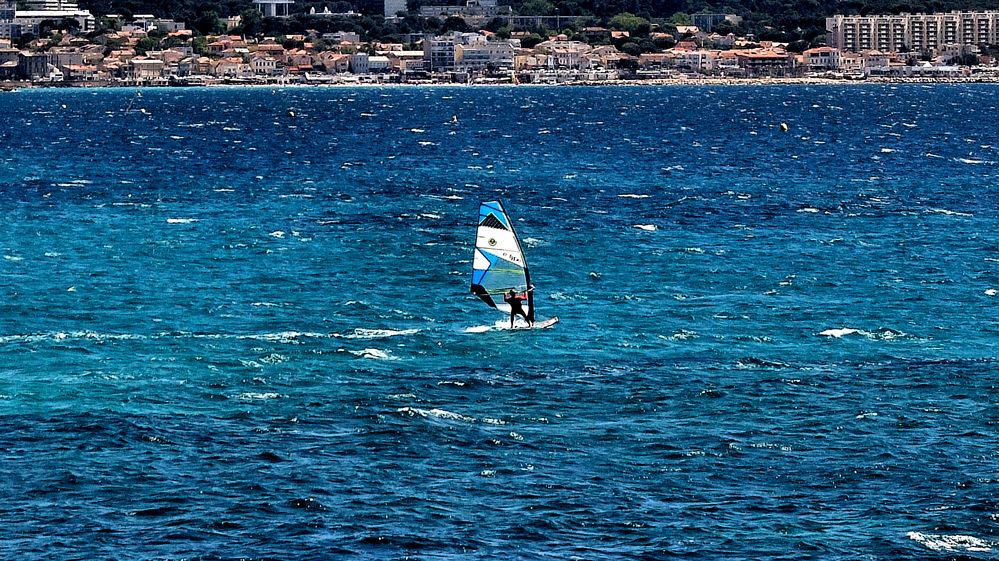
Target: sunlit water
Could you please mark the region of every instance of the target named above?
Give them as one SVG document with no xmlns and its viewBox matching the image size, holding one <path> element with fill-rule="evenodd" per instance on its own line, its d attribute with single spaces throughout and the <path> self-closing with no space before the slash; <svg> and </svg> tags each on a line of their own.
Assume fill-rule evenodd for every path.
<svg viewBox="0 0 999 561">
<path fill-rule="evenodd" d="M 805 559 L 996 559 L 999 310 L 998 89 L 993 86 L 858 86 L 843 87 L 206 89 L 30 91 L 0 94 L 0 254 L 0 557 L 7 559 Z M 478 201 L 501 197 L 517 223 L 537 287 L 538 317 L 561 317 L 554 330 L 508 331 L 503 317 L 468 293 Z"/>
</svg>

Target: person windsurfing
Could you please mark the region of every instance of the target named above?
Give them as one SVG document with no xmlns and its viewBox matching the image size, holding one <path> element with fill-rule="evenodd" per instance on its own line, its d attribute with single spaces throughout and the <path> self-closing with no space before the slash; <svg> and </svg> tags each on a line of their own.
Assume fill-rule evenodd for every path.
<svg viewBox="0 0 999 561">
<path fill-rule="evenodd" d="M 519 314 L 527 321 L 529 327 L 533 326 L 533 323 L 522 307 L 522 302 L 527 299 L 526 294 L 535 288 L 532 284 L 523 295 L 518 295 L 514 289 L 510 289 L 508 293 L 504 297 L 504 302 L 508 304 L 511 308 L 510 313 L 511 328 L 515 327 L 514 326 L 515 317 Z"/>
</svg>

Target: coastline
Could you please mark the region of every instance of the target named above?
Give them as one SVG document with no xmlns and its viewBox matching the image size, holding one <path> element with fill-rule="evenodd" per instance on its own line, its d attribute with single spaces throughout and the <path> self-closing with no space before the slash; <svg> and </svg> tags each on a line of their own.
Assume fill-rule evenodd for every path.
<svg viewBox="0 0 999 561">
<path fill-rule="evenodd" d="M 505 81 L 469 82 L 427 81 L 334 81 L 318 83 L 285 81 L 214 82 L 191 84 L 129 82 L 125 83 L 77 82 L 50 83 L 46 82 L 0 82 L 0 94 L 21 90 L 84 89 L 102 88 L 115 89 L 137 88 L 146 89 L 231 88 L 273 88 L 304 87 L 327 88 L 384 87 L 551 87 L 596 86 L 777 86 L 800 85 L 893 85 L 916 84 L 922 85 L 999 84 L 999 76 L 937 77 L 869 77 L 862 79 L 823 78 L 819 77 L 757 78 L 743 78 L 701 76 L 695 77 L 632 79 L 555 81 L 532 83 L 514 83 Z"/>
</svg>

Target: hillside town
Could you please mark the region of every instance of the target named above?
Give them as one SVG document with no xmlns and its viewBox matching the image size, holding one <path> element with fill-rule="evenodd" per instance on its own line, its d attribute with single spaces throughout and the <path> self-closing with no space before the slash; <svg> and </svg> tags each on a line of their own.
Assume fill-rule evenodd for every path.
<svg viewBox="0 0 999 561">
<path fill-rule="evenodd" d="M 536 27 L 572 29 L 572 34 L 557 32 L 529 42 L 530 32 L 454 31 L 443 34 L 413 34 L 401 42 L 370 41 L 353 32 L 320 33 L 316 31 L 275 37 L 222 33 L 203 37 L 180 22 L 148 15 L 102 16 L 108 30 L 95 35 L 96 17 L 68 0 L 30 0 L 30 10 L 18 10 L 10 0 L 0 0 L 0 84 L 7 89 L 18 86 L 187 86 L 229 84 L 494 83 L 545 84 L 598 83 L 623 80 L 644 81 L 799 79 L 850 80 L 996 80 L 996 61 L 979 46 L 999 44 L 999 11 L 880 16 L 835 16 L 826 20 L 825 44 L 794 52 L 785 44 L 722 32 L 740 23 L 735 14 L 694 14 L 689 25 L 662 25 L 652 22 L 643 38 L 663 47 L 655 52 L 638 52 L 627 47 L 632 31 L 598 26 L 581 26 L 569 16 L 560 21 L 523 21 L 493 0 L 468 0 L 467 6 L 422 6 L 420 17 L 460 17 L 472 25 L 497 17 Z M 262 17 L 287 17 L 295 0 L 253 0 Z M 398 0 L 385 0 L 385 18 L 393 17 L 406 6 Z M 223 20 L 229 31 L 241 28 L 239 14 Z M 316 15 L 331 14 L 327 8 Z"/>
</svg>

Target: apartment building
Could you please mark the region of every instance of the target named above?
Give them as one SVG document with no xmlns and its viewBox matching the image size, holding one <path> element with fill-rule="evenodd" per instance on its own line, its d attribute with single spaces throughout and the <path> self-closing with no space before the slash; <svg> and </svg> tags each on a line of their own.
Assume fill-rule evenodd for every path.
<svg viewBox="0 0 999 561">
<path fill-rule="evenodd" d="M 909 51 L 922 52 L 938 49 L 944 45 L 960 44 L 967 45 L 996 44 L 999 40 L 999 11 L 971 12 L 953 12 L 948 13 L 851 16 L 838 15 L 826 19 L 827 40 L 830 46 L 845 51 L 856 52 L 870 50 L 889 52 Z"/>
</svg>

